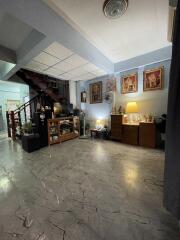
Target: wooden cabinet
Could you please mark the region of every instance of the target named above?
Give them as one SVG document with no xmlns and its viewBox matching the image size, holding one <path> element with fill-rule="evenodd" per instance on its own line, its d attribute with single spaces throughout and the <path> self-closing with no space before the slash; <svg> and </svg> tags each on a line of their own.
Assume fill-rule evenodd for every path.
<svg viewBox="0 0 180 240">
<path fill-rule="evenodd" d="M 111 115 L 111 139 L 120 141 L 127 144 L 135 145 L 139 145 L 144 147 L 155 148 L 156 146 L 156 127 L 155 123 L 148 123 L 142 122 L 138 124 L 123 124 L 123 115 Z"/>
<path fill-rule="evenodd" d="M 140 123 L 139 128 L 139 145 L 144 147 L 155 148 L 156 146 L 156 127 L 154 123 Z"/>
<path fill-rule="evenodd" d="M 124 124 L 122 130 L 122 142 L 128 144 L 134 145 L 138 145 L 139 143 L 139 125 Z"/>
<path fill-rule="evenodd" d="M 60 123 L 59 123 L 58 119 L 49 119 L 48 122 L 48 144 L 50 145 L 58 143 L 60 143 L 59 132 L 60 127 Z"/>
<path fill-rule="evenodd" d="M 121 115 L 111 115 L 111 139 L 116 140 L 121 140 L 122 138 L 122 120 L 123 116 Z"/>
<path fill-rule="evenodd" d="M 77 117 L 64 117 L 66 118 L 49 119 L 48 122 L 48 139 L 49 145 L 50 145 L 58 143 L 72 139 L 78 137 L 80 133 L 80 127 L 79 118 Z"/>
</svg>

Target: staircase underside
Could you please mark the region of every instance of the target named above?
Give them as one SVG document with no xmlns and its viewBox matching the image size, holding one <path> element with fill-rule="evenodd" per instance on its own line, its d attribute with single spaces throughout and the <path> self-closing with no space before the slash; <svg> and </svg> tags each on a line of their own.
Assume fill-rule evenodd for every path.
<svg viewBox="0 0 180 240">
<path fill-rule="evenodd" d="M 29 86 L 30 90 L 30 93 L 32 89 L 35 94 L 32 96 L 30 96 L 30 101 L 26 103 L 21 106 L 16 110 L 11 112 L 7 112 L 7 120 L 8 132 L 8 136 L 15 139 L 17 135 L 21 136 L 22 132 L 22 128 L 23 124 L 33 120 L 33 114 L 38 111 L 37 107 L 40 106 L 40 108 L 47 106 L 53 111 L 53 103 L 58 102 L 64 104 L 69 104 L 69 81 L 56 79 L 56 78 L 49 77 L 46 75 L 40 74 L 28 70 L 22 69 L 15 74 Z"/>
</svg>

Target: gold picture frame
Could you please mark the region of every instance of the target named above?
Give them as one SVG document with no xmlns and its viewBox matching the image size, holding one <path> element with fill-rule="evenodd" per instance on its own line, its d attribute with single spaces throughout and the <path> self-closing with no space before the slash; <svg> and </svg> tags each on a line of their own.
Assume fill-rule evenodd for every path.
<svg viewBox="0 0 180 240">
<path fill-rule="evenodd" d="M 108 79 L 106 83 L 106 92 L 116 92 L 116 78 L 110 78 L 112 79 Z"/>
<path fill-rule="evenodd" d="M 137 73 L 133 73 L 133 74 L 126 75 L 121 78 L 121 93 L 123 94 L 134 93 L 138 91 L 138 75 Z"/>
<path fill-rule="evenodd" d="M 163 66 L 161 67 L 152 69 L 144 71 L 143 88 L 144 91 L 151 91 L 158 90 L 162 90 L 164 86 L 164 68 Z"/>
<path fill-rule="evenodd" d="M 100 82 L 93 83 L 89 85 L 90 89 L 90 104 L 102 103 L 102 81 L 98 81 Z"/>
</svg>

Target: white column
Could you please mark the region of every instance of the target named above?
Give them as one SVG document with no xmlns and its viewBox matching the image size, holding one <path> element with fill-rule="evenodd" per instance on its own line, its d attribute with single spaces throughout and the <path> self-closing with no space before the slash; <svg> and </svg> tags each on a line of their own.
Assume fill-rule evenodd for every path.
<svg viewBox="0 0 180 240">
<path fill-rule="evenodd" d="M 72 103 L 74 108 L 77 107 L 77 102 L 76 87 L 76 82 L 71 80 L 69 82 L 70 99 L 70 103 Z"/>
</svg>

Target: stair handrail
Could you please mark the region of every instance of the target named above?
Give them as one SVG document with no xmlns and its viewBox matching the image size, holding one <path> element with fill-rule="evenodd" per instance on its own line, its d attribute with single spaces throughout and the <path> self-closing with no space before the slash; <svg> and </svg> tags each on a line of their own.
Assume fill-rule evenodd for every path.
<svg viewBox="0 0 180 240">
<path fill-rule="evenodd" d="M 16 114 L 20 111 L 27 107 L 36 99 L 37 99 L 43 95 L 43 93 L 39 93 L 41 94 L 38 94 L 31 99 L 27 102 L 23 104 L 15 110 L 14 109 L 14 114 Z"/>
<path fill-rule="evenodd" d="M 33 73 L 28 70 L 21 70 L 17 72 L 16 75 L 21 78 L 26 82 L 25 79 L 30 80 L 35 84 L 42 90 L 47 94 L 55 101 L 59 102 L 59 101 L 64 98 L 62 96 L 58 96 L 55 94 L 54 93 L 47 85 L 47 84 L 43 82 L 44 77 L 40 76 L 41 77 L 38 77 Z"/>
<path fill-rule="evenodd" d="M 16 140 L 16 134 L 17 136 L 15 120 L 17 118 L 19 118 L 19 126 L 21 131 L 22 127 L 21 114 L 20 114 L 24 109 L 25 115 L 25 120 L 26 118 L 26 108 L 29 106 L 38 99 L 41 98 L 44 93 L 42 92 L 35 96 L 27 102 L 23 104 L 15 110 L 13 111 L 7 111 L 6 113 L 7 123 L 8 137 L 10 137 L 14 140 Z"/>
</svg>

